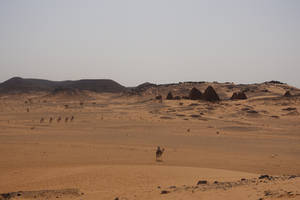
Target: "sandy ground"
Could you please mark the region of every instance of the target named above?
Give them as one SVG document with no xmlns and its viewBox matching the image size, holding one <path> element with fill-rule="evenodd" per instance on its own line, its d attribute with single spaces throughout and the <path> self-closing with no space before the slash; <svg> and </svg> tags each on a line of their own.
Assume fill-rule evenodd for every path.
<svg viewBox="0 0 300 200">
<path fill-rule="evenodd" d="M 161 102 L 142 97 L 105 94 L 92 94 L 90 99 L 78 99 L 71 97 L 50 97 L 43 94 L 1 96 L 0 104 L 0 193 L 19 192 L 1 199 L 139 199 L 294 199 L 300 199 L 300 118 L 300 98 L 253 98 L 246 100 L 211 103 L 186 100 L 166 101 Z M 161 162 L 155 162 L 155 152 L 157 145 L 166 148 Z M 270 178 L 259 179 L 260 174 L 269 174 Z M 199 180 L 207 180 L 207 184 L 196 185 Z M 56 122 L 60 116 L 62 121 Z M 74 120 L 70 121 L 72 115 Z M 53 121 L 49 122 L 51 116 Z"/>
</svg>

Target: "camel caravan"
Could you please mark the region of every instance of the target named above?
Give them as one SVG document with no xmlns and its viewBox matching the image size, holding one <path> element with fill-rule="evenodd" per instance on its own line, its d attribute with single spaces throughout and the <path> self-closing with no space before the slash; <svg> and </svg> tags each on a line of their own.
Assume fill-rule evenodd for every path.
<svg viewBox="0 0 300 200">
<path fill-rule="evenodd" d="M 69 122 L 67 121 L 73 122 L 75 118 L 76 117 L 73 116 L 69 117 L 65 117 L 65 123 Z M 45 119 L 46 118 L 41 117 L 40 119 L 40 123 L 44 123 Z M 49 120 L 50 125 L 55 118 L 54 117 L 50 117 Z M 57 123 L 59 123 L 62 119 L 62 118 L 60 115 L 57 119 Z"/>
</svg>

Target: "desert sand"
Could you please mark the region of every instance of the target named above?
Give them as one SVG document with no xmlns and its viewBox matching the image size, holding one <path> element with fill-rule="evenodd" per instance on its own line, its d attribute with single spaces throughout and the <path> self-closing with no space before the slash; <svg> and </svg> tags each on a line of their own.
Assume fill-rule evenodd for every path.
<svg viewBox="0 0 300 200">
<path fill-rule="evenodd" d="M 1 199 L 83 199 L 88 200 L 101 199 L 122 200 L 141 199 L 145 200 L 156 199 L 214 199 L 300 199 L 300 114 L 300 96 L 282 97 L 286 89 L 292 89 L 287 85 L 265 84 L 255 85 L 255 89 L 247 93 L 249 98 L 245 100 L 228 100 L 233 92 L 239 89 L 229 87 L 225 84 L 207 83 L 201 84 L 163 86 L 159 88 L 148 88 L 138 94 L 118 94 L 85 92 L 79 95 L 57 94 L 53 95 L 41 92 L 0 95 L 0 187 Z M 207 85 L 213 85 L 223 101 L 215 103 L 182 99 L 178 100 L 165 100 L 167 92 L 171 91 L 176 95 L 182 95 L 194 86 L 203 91 Z M 161 162 L 155 161 L 155 153 L 157 146 L 165 148 Z M 155 99 L 156 94 L 161 94 L 163 98 L 162 102 Z M 294 88 L 293 92 L 299 94 L 299 90 Z M 200 180 L 204 184 L 197 184 Z"/>
</svg>

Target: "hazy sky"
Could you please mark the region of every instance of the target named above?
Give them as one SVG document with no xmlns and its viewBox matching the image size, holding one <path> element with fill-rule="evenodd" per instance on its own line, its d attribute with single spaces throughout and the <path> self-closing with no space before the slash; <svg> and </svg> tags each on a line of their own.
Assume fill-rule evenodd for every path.
<svg viewBox="0 0 300 200">
<path fill-rule="evenodd" d="M 1 82 L 13 76 L 19 76 L 27 78 L 42 78 L 54 80 L 59 80 L 87 78 L 108 78 L 113 79 L 126 86 L 133 86 L 147 81 L 157 83 L 161 83 L 185 81 L 231 81 L 239 83 L 260 82 L 268 80 L 279 80 L 300 87 L 300 0 L 163 0 L 0 0 L 0 78 Z"/>
</svg>

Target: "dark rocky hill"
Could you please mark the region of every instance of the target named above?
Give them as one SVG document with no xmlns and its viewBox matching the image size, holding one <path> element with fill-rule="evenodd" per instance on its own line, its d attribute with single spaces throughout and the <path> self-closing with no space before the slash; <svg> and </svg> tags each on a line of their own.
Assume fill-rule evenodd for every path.
<svg viewBox="0 0 300 200">
<path fill-rule="evenodd" d="M 0 93 L 23 93 L 39 91 L 47 91 L 51 92 L 58 88 L 62 88 L 78 90 L 84 90 L 96 92 L 100 93 L 104 92 L 113 93 L 117 93 L 122 92 L 127 90 L 125 87 L 114 81 L 109 79 L 86 79 L 71 81 L 54 81 L 39 79 L 26 79 L 19 77 L 14 77 L 0 84 Z"/>
</svg>

